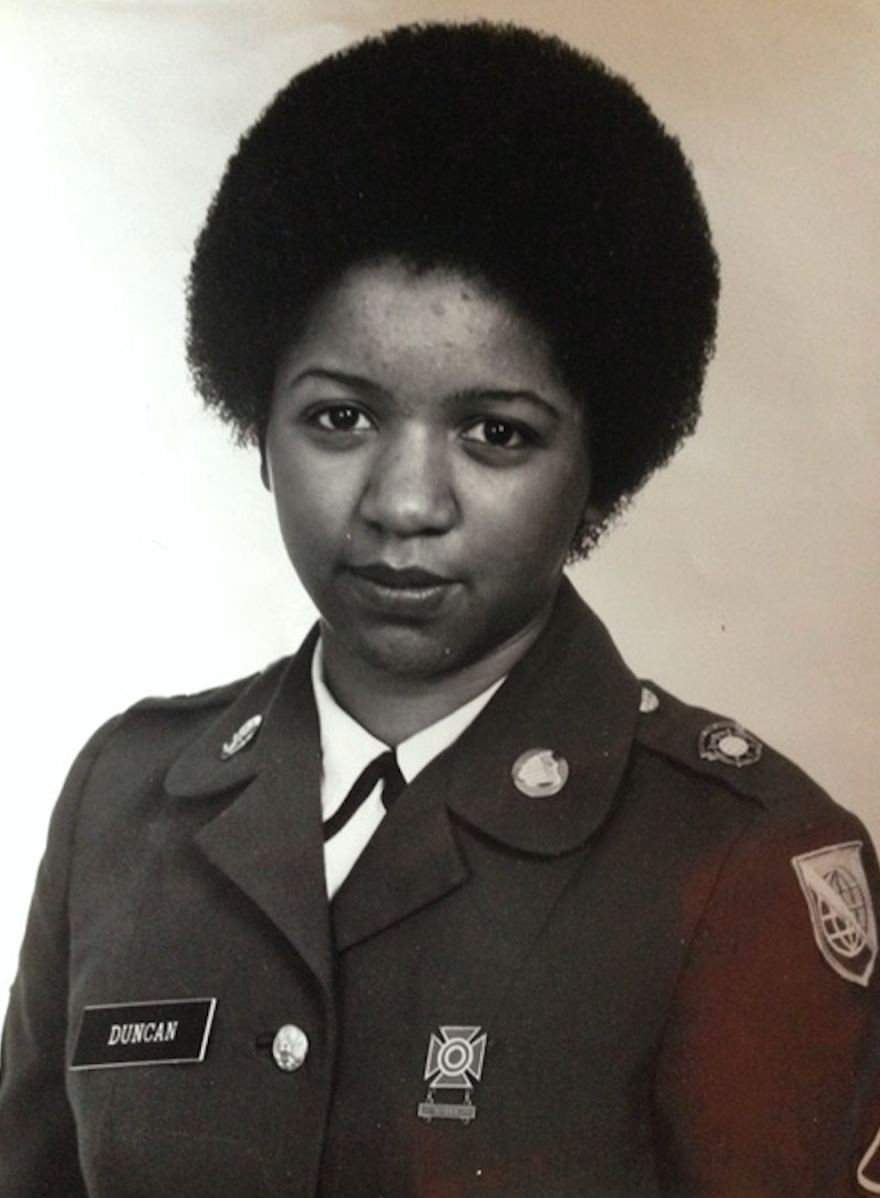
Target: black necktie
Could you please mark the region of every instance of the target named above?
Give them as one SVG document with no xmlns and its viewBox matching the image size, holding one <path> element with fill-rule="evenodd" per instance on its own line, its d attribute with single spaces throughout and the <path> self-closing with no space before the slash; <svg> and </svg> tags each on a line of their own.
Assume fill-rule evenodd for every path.
<svg viewBox="0 0 880 1198">
<path fill-rule="evenodd" d="M 339 808 L 323 825 L 323 835 L 325 842 L 338 833 L 372 792 L 378 782 L 383 780 L 382 801 L 387 809 L 406 786 L 406 782 L 400 770 L 393 750 L 388 750 L 369 763 L 356 780 Z"/>
</svg>

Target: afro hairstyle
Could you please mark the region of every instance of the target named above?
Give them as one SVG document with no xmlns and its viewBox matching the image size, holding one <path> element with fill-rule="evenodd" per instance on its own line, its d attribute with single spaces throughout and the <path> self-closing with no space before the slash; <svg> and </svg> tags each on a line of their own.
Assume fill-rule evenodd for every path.
<svg viewBox="0 0 880 1198">
<path fill-rule="evenodd" d="M 452 267 L 481 279 L 541 329 L 567 388 L 588 407 L 593 477 L 591 504 L 610 517 L 668 459 L 697 423 L 704 372 L 714 347 L 719 268 L 702 202 L 682 150 L 627 81 L 558 39 L 519 26 L 478 23 L 405 25 L 331 55 L 290 80 L 242 138 L 227 167 L 195 246 L 188 283 L 188 361 L 195 385 L 208 406 L 231 424 L 240 443 L 262 443 L 279 356 L 321 292 L 356 264 L 392 257 L 421 268 Z M 581 529 L 572 555 L 587 551 L 596 530 Z"/>
</svg>

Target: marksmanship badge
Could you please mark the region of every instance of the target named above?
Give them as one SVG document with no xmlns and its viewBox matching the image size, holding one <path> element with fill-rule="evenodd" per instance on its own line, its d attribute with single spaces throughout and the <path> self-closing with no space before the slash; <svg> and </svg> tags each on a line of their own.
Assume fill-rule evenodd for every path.
<svg viewBox="0 0 880 1198">
<path fill-rule="evenodd" d="M 460 1026 L 440 1026 L 440 1036 L 430 1034 L 424 1078 L 430 1082 L 426 1098 L 418 1107 L 418 1116 L 430 1122 L 433 1118 L 456 1119 L 468 1124 L 475 1116 L 476 1108 L 472 1100 L 473 1085 L 481 1079 L 488 1035 L 480 1033 L 480 1027 Z M 464 1092 L 461 1101 L 456 1103 L 435 1101 L 434 1092 L 438 1089 L 454 1089 Z"/>
<path fill-rule="evenodd" d="M 867 987 L 875 965 L 878 946 L 876 922 L 869 889 L 861 858 L 862 842 L 856 841 L 823 848 L 815 852 L 794 857 L 792 861 L 808 904 L 815 938 L 822 955 L 835 971 L 848 980 Z"/>
</svg>

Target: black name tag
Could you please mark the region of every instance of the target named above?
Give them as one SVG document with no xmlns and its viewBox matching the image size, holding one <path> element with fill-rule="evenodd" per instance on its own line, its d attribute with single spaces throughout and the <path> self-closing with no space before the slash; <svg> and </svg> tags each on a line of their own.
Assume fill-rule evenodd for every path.
<svg viewBox="0 0 880 1198">
<path fill-rule="evenodd" d="M 86 1006 L 84 1010 L 71 1066 L 72 1070 L 155 1064 L 174 1064 L 203 1061 L 216 1005 L 214 997 L 151 1002 Z"/>
</svg>

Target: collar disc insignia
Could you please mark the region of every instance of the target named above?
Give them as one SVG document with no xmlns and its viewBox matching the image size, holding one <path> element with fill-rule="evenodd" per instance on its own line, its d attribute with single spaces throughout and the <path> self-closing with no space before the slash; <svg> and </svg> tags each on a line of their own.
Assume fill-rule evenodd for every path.
<svg viewBox="0 0 880 1198">
<path fill-rule="evenodd" d="M 515 786 L 521 793 L 529 797 L 551 797 L 559 793 L 565 786 L 569 775 L 569 766 L 565 757 L 553 750 L 542 748 L 533 748 L 520 755 L 513 764 L 511 775 Z"/>
<path fill-rule="evenodd" d="M 248 745 L 255 737 L 262 723 L 264 717 L 260 714 L 256 714 L 245 721 L 222 746 L 220 754 L 222 760 L 227 760 L 234 756 Z"/>
</svg>

